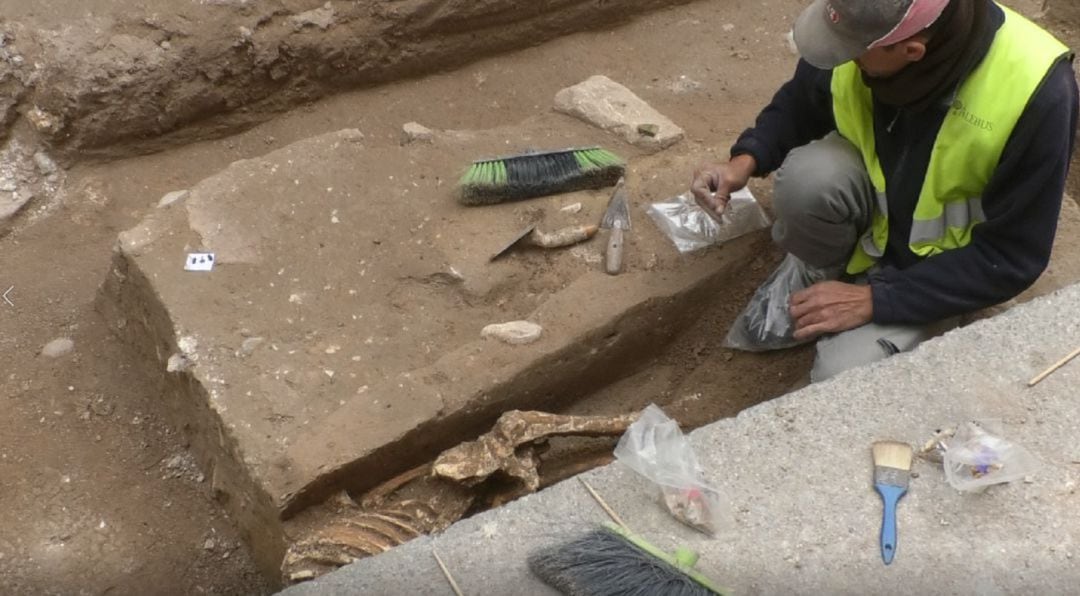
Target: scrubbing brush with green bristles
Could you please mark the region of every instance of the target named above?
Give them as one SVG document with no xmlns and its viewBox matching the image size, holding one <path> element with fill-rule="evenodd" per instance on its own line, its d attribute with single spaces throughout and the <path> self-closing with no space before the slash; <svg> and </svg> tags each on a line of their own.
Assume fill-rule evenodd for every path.
<svg viewBox="0 0 1080 596">
<path fill-rule="evenodd" d="M 532 553 L 527 562 L 530 569 L 537 577 L 566 596 L 724 596 L 723 592 L 706 577 L 694 570 L 698 555 L 687 549 L 679 549 L 674 553 L 667 553 L 631 533 L 623 527 L 615 524 L 606 524 L 572 542 Z"/>
<path fill-rule="evenodd" d="M 459 201 L 466 205 L 488 205 L 580 190 L 595 189 L 613 185 L 625 174 L 625 163 L 620 157 L 609 151 L 598 147 L 590 147 L 517 155 L 475 161 L 459 181 Z"/>
</svg>

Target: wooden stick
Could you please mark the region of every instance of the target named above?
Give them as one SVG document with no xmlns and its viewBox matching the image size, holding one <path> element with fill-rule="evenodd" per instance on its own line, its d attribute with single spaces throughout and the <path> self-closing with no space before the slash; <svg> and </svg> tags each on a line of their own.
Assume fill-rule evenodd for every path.
<svg viewBox="0 0 1080 596">
<path fill-rule="evenodd" d="M 462 591 L 449 570 L 433 546 L 431 551 L 438 564 L 453 590 L 456 596 L 464 596 Z"/>
<path fill-rule="evenodd" d="M 624 528 L 629 529 L 627 525 L 623 521 L 599 494 L 579 475 L 578 479 L 600 506 L 615 523 Z"/>
<path fill-rule="evenodd" d="M 1080 348 L 1077 348 L 1075 351 L 1056 363 L 1045 371 L 1034 378 L 1028 383 L 1028 387 L 1033 387 L 1080 355 Z"/>
</svg>

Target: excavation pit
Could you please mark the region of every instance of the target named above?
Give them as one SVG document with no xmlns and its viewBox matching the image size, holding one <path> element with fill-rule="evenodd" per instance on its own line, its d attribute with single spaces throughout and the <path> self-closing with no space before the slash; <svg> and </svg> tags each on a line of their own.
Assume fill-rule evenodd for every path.
<svg viewBox="0 0 1080 596">
<path fill-rule="evenodd" d="M 359 131 L 346 130 L 305 140 L 259 158 L 237 162 L 190 189 L 186 197 L 154 211 L 140 225 L 120 235 L 114 266 L 104 287 L 102 301 L 115 328 L 161 378 L 164 404 L 187 432 L 214 489 L 227 504 L 267 570 L 277 566 L 286 543 L 282 521 L 340 489 L 362 492 L 488 430 L 498 416 L 510 409 L 561 411 L 639 369 L 727 294 L 744 298 L 776 258 L 763 231 L 702 254 L 682 256 L 644 216 L 644 204 L 669 195 L 688 164 L 669 165 L 671 157 L 638 156 L 627 145 L 613 147 L 628 158 L 633 220 L 625 273 L 613 277 L 601 271 L 602 236 L 568 249 L 517 249 L 494 263 L 488 258 L 526 223 L 540 217 L 547 228 L 600 222 L 611 188 L 486 207 L 463 207 L 453 199 L 457 173 L 476 156 L 533 146 L 552 147 L 611 142 L 604 134 L 567 117 L 548 113 L 513 128 L 476 132 L 438 131 L 433 143 L 370 146 Z M 539 342 L 514 346 L 480 334 L 486 325 L 526 319 L 544 328 Z M 773 397 L 803 374 L 796 365 L 751 390 L 754 402 Z M 206 252 L 216 258 L 211 272 L 185 271 L 187 255 Z M 647 395 L 629 400 L 611 398 L 597 409 L 633 411 Z M 730 376 L 760 367 L 750 356 L 727 366 Z M 573 214 L 561 209 L 577 202 L 583 207 Z"/>
</svg>

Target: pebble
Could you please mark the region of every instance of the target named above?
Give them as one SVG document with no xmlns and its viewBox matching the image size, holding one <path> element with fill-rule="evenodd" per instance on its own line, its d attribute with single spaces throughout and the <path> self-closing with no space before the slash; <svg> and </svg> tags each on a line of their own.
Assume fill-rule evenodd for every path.
<svg viewBox="0 0 1080 596">
<path fill-rule="evenodd" d="M 69 338 L 59 338 L 50 342 L 42 349 L 41 354 L 47 357 L 54 358 L 58 358 L 66 355 L 70 353 L 74 350 L 74 341 Z"/>
<path fill-rule="evenodd" d="M 58 167 L 54 160 L 43 151 L 38 151 L 33 156 L 33 160 L 39 171 L 42 175 L 48 176 L 55 173 L 57 171 Z"/>
<path fill-rule="evenodd" d="M 166 370 L 171 373 L 179 372 L 183 372 L 191 368 L 192 362 L 182 354 L 174 354 L 168 359 Z"/>
<path fill-rule="evenodd" d="M 187 199 L 190 195 L 190 191 L 186 190 L 180 190 L 167 193 L 160 200 L 157 205 L 158 208 L 164 208 Z"/>
<path fill-rule="evenodd" d="M 649 137 L 655 137 L 659 134 L 660 128 L 657 124 L 647 123 L 638 125 L 637 129 L 639 133 L 645 135 Z"/>
<path fill-rule="evenodd" d="M 198 347 L 198 342 L 196 338 L 192 336 L 183 336 L 178 341 L 178 348 L 186 355 L 190 355 L 194 354 Z"/>
<path fill-rule="evenodd" d="M 542 332 L 542 327 L 534 323 L 526 321 L 516 321 L 507 323 L 487 325 L 482 331 L 480 335 L 484 338 L 493 338 L 512 345 L 524 345 L 533 343 L 541 338 Z"/>
<path fill-rule="evenodd" d="M 582 211 L 583 206 L 582 203 L 578 202 L 562 207 L 559 211 L 572 214 L 576 214 Z"/>
<path fill-rule="evenodd" d="M 410 122 L 403 125 L 404 141 L 405 144 L 416 142 L 424 142 L 431 143 L 434 139 L 434 132 L 428 128 L 415 122 Z"/>
<path fill-rule="evenodd" d="M 265 341 L 263 337 L 251 337 L 244 340 L 242 343 L 239 351 L 242 356 L 249 356 Z"/>
</svg>

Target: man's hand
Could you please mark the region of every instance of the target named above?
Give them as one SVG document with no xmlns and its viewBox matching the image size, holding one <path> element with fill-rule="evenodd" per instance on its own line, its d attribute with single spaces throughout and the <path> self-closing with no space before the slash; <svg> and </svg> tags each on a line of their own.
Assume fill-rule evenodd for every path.
<svg viewBox="0 0 1080 596">
<path fill-rule="evenodd" d="M 872 291 L 870 286 L 849 284 L 835 281 L 829 281 L 816 284 L 805 290 L 795 293 L 792 297 L 790 307 L 791 318 L 796 322 L 795 339 L 800 341 L 815 338 L 826 333 L 837 333 L 859 327 L 871 321 L 873 312 Z"/>
<path fill-rule="evenodd" d="M 751 155 L 739 155 L 726 164 L 716 164 L 704 165 L 696 170 L 691 185 L 691 191 L 695 199 L 700 206 L 719 217 L 726 208 L 731 194 L 745 187 L 752 175 L 756 170 L 756 161 Z"/>
</svg>

